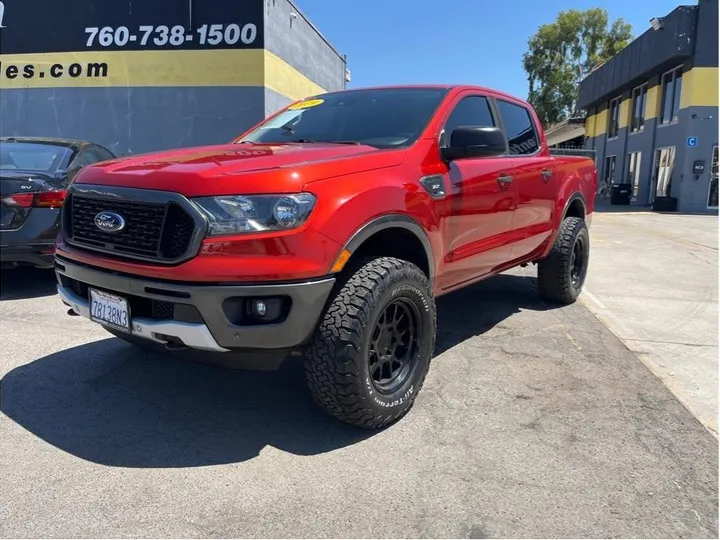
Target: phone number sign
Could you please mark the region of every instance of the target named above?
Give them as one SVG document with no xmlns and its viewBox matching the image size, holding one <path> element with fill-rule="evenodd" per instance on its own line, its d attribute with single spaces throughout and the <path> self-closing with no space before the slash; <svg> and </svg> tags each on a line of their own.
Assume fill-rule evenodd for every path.
<svg viewBox="0 0 720 540">
<path fill-rule="evenodd" d="M 74 0 L 70 2 L 59 2 L 55 0 L 0 0 L 0 54 L 14 54 L 66 52 L 89 50 L 132 50 L 255 49 L 264 48 L 263 21 L 263 0 L 250 0 L 229 2 L 225 0 L 204 0 L 200 2 L 181 2 L 177 0 L 128 1 L 110 0 Z"/>
<path fill-rule="evenodd" d="M 171 27 L 164 25 L 142 25 L 135 28 L 122 25 L 115 28 L 109 26 L 101 27 L 86 27 L 85 32 L 87 36 L 86 48 L 90 49 L 103 48 L 124 49 L 133 48 L 137 45 L 141 48 L 163 48 L 167 47 L 180 48 L 187 44 L 194 44 L 202 48 L 207 46 L 229 48 L 239 44 L 250 47 L 256 43 L 258 34 L 258 26 L 253 23 L 247 23 L 241 26 L 235 22 L 227 24 L 204 24 L 194 30 L 181 25 L 175 25 Z"/>
</svg>

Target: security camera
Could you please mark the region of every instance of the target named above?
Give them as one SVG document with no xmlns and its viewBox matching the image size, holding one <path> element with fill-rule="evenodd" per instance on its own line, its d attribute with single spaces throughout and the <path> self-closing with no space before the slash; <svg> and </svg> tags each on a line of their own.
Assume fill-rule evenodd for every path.
<svg viewBox="0 0 720 540">
<path fill-rule="evenodd" d="M 297 18 L 297 14 L 295 12 L 291 12 L 290 15 L 291 18 L 293 19 Z"/>
<path fill-rule="evenodd" d="M 650 19 L 650 21 L 651 27 L 656 31 L 660 30 L 663 26 L 663 18 L 654 17 Z"/>
</svg>

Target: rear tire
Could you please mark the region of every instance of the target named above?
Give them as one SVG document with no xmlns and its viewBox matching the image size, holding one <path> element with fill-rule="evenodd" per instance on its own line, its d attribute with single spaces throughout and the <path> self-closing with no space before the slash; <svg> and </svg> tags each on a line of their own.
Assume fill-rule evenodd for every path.
<svg viewBox="0 0 720 540">
<path fill-rule="evenodd" d="M 365 428 L 378 429 L 396 422 L 410 410 L 424 382 L 434 350 L 436 334 L 436 309 L 429 280 L 416 265 L 396 258 L 384 257 L 371 260 L 349 270 L 345 281 L 340 283 L 310 344 L 305 364 L 307 382 L 315 402 L 333 417 L 346 423 Z"/>
<path fill-rule="evenodd" d="M 575 217 L 567 217 L 563 221 L 553 247 L 549 255 L 538 263 L 538 283 L 540 295 L 544 300 L 554 303 L 565 304 L 570 304 L 574 303 L 582 290 L 587 273 L 590 247 L 587 225 L 583 219 Z"/>
</svg>

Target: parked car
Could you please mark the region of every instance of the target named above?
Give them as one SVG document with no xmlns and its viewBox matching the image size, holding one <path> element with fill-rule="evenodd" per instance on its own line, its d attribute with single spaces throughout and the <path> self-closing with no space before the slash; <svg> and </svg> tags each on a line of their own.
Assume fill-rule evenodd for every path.
<svg viewBox="0 0 720 540">
<path fill-rule="evenodd" d="M 60 210 L 68 187 L 77 173 L 85 166 L 117 157 L 103 146 L 85 141 L 34 137 L 1 137 L 0 142 L 0 263 L 3 268 L 25 265 L 47 268 L 53 267 L 54 241 L 58 234 L 60 225 Z"/>
<path fill-rule="evenodd" d="M 289 352 L 305 356 L 306 380 L 317 403 L 335 418 L 364 428 L 382 428 L 409 412 L 425 380 L 435 346 L 436 326 L 435 298 L 517 266 L 537 263 L 540 296 L 550 302 L 572 304 L 581 292 L 589 264 L 589 230 L 598 178 L 592 158 L 550 155 L 536 112 L 525 101 L 485 88 L 465 86 L 426 86 L 361 89 L 322 94 L 284 108 L 229 144 L 177 150 L 121 159 L 85 168 L 69 190 L 56 255 L 58 291 L 70 314 L 79 314 L 101 324 L 117 336 L 139 345 L 201 353 L 202 361 L 232 364 L 242 358 L 274 369 Z"/>
</svg>

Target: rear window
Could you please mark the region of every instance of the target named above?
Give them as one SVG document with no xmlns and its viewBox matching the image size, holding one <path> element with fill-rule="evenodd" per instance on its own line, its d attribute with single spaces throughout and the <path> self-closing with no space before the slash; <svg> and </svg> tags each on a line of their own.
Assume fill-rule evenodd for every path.
<svg viewBox="0 0 720 540">
<path fill-rule="evenodd" d="M 44 172 L 54 171 L 68 151 L 67 147 L 40 144 L 13 142 L 0 143 L 0 170 L 20 170 Z"/>
</svg>

